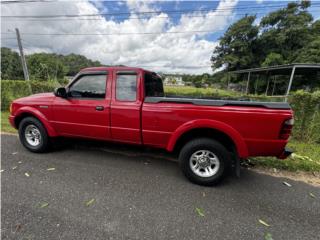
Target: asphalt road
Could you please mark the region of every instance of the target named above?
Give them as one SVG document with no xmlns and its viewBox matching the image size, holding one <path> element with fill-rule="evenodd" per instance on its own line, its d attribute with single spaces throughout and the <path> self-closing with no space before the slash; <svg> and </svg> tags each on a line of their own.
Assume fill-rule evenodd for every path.
<svg viewBox="0 0 320 240">
<path fill-rule="evenodd" d="M 21 146 L 16 136 L 2 135 L 1 187 L 1 229 L 2 239 L 166 239 L 275 239 L 300 239 L 320 239 L 320 189 L 303 183 L 259 174 L 243 169 L 241 178 L 229 177 L 218 187 L 203 187 L 192 184 L 186 180 L 180 171 L 176 162 L 163 159 L 161 152 L 143 150 L 125 146 L 117 146 L 98 143 L 83 143 L 69 144 L 50 153 L 44 154 L 34 154 L 27 151 Z M 267 223 L 269 227 L 259 223 L 259 218 Z M 284 186 L 283 181 L 289 182 L 293 187 Z M 196 208 L 200 209 L 201 217 Z M 85 205 L 92 199 L 91 204 Z M 55 170 L 48 171 L 51 167 Z"/>
</svg>

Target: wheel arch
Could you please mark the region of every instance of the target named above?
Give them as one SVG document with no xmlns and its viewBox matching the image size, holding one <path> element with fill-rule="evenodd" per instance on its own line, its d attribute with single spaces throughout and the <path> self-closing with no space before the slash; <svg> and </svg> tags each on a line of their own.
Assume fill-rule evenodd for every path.
<svg viewBox="0 0 320 240">
<path fill-rule="evenodd" d="M 189 141 L 196 138 L 202 137 L 206 137 L 217 140 L 221 143 L 226 147 L 228 151 L 236 153 L 238 157 L 244 158 L 248 156 L 248 151 L 245 142 L 238 131 L 237 131 L 230 126 L 222 122 L 217 121 L 213 120 L 196 120 L 185 123 L 181 126 L 175 130 L 170 139 L 167 145 L 166 149 L 171 152 L 172 151 L 179 151 L 184 144 Z"/>
<path fill-rule="evenodd" d="M 38 110 L 32 107 L 22 107 L 24 108 L 20 108 L 15 114 L 14 123 L 17 129 L 19 129 L 19 125 L 22 120 L 27 117 L 33 117 L 39 120 L 44 126 L 49 136 L 52 137 L 58 136 L 58 135 L 48 120 L 45 115 Z"/>
</svg>

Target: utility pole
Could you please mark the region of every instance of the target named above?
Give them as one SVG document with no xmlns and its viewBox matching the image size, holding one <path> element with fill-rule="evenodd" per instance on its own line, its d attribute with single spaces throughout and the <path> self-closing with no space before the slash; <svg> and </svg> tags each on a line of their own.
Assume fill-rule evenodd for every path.
<svg viewBox="0 0 320 240">
<path fill-rule="evenodd" d="M 18 44 L 20 53 L 21 61 L 23 69 L 24 75 L 25 80 L 29 80 L 29 75 L 27 66 L 25 58 L 23 51 L 22 42 L 21 44 L 21 39 L 20 35 L 19 30 L 18 28 L 15 29 L 16 31 L 17 40 Z"/>
</svg>

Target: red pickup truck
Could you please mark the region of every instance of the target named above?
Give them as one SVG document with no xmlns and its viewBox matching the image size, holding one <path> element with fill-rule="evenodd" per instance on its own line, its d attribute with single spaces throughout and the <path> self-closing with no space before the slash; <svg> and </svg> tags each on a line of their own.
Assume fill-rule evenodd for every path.
<svg viewBox="0 0 320 240">
<path fill-rule="evenodd" d="M 33 152 L 43 152 L 47 150 L 50 144 L 50 139 L 58 136 L 87 138 L 141 145 L 165 149 L 170 152 L 177 152 L 183 173 L 193 182 L 204 185 L 212 185 L 218 182 L 225 174 L 228 167 L 233 166 L 239 173 L 239 163 L 240 159 L 256 156 L 275 156 L 279 158 L 286 158 L 291 152 L 285 149 L 293 124 L 293 113 L 288 103 L 200 99 L 165 97 L 161 77 L 155 73 L 140 68 L 122 67 L 100 67 L 83 69 L 66 87 L 56 89 L 54 93 L 47 93 L 37 94 L 15 100 L 11 105 L 9 118 L 11 125 L 18 129 L 20 139 L 24 147 Z"/>
</svg>

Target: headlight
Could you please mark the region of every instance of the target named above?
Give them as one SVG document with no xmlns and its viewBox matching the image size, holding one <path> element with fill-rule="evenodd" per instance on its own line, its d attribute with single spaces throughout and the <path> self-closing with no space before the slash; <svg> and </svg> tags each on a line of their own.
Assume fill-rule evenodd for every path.
<svg viewBox="0 0 320 240">
<path fill-rule="evenodd" d="M 12 114 L 12 104 L 11 102 L 9 110 L 10 114 Z"/>
</svg>

